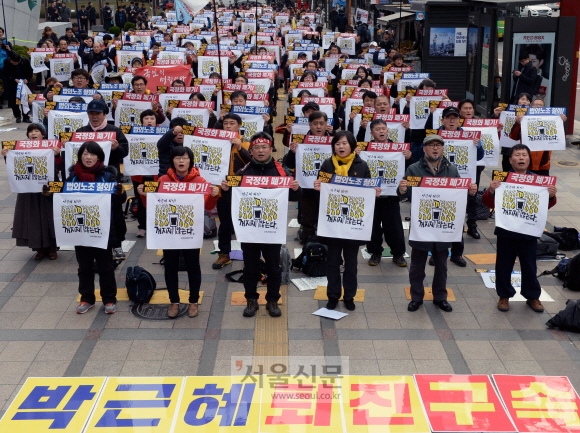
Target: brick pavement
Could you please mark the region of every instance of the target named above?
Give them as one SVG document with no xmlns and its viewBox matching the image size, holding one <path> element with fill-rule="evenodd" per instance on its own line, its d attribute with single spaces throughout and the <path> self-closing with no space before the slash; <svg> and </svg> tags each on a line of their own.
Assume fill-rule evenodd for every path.
<svg viewBox="0 0 580 433">
<path fill-rule="evenodd" d="M 146 375 L 230 375 L 230 356 L 251 356 L 254 352 L 255 319 L 242 318 L 243 307 L 230 306 L 231 292 L 243 290 L 241 284 L 227 283 L 224 273 L 243 267 L 240 261 L 217 272 L 210 268 L 216 256 L 208 254 L 213 248 L 211 240 L 206 240 L 201 258 L 204 297 L 197 319 L 182 318 L 172 321 L 148 321 L 139 319 L 130 314 L 128 301 L 119 302 L 117 314 L 106 316 L 100 306 L 83 315 L 75 314 L 77 287 L 75 252 L 60 251 L 58 260 L 35 262 L 31 250 L 15 247 L 10 235 L 16 195 L 9 192 L 4 169 L 0 171 L 0 256 L 0 416 L 28 376 L 47 376 Z M 497 297 L 492 289 L 486 289 L 471 263 L 464 269 L 450 263 L 448 283 L 457 297 L 453 313 L 443 313 L 428 301 L 417 313 L 408 313 L 403 287 L 408 283 L 407 268 L 399 268 L 386 259 L 377 267 L 369 267 L 359 254 L 359 286 L 366 289 L 366 300 L 345 318 L 337 322 L 319 318 L 310 314 L 326 303 L 313 300 L 313 292 L 300 292 L 291 285 L 287 289 L 287 314 L 280 319 L 287 326 L 289 356 L 349 356 L 351 374 L 379 375 L 425 373 L 497 373 L 567 375 L 575 386 L 580 390 L 580 335 L 547 330 L 543 323 L 564 307 L 566 299 L 579 297 L 564 289 L 554 277 L 542 277 L 543 288 L 554 298 L 555 303 L 545 303 L 545 314 L 534 313 L 523 303 L 513 303 L 508 314 L 496 310 Z M 548 214 L 549 225 L 580 226 L 580 180 L 578 166 L 568 167 L 557 164 L 559 160 L 580 162 L 580 150 L 571 145 L 567 150 L 553 154 L 552 173 L 558 177 L 558 203 Z M 158 255 L 145 248 L 145 240 L 135 238 L 136 222 L 129 221 L 127 239 L 137 241 L 126 262 L 116 270 L 119 287 L 124 286 L 125 267 L 139 264 L 150 270 L 163 288 L 164 282 Z M 482 240 L 466 238 L 466 253 L 495 252 L 494 222 L 479 222 Z M 17 131 L 0 133 L 0 140 L 25 139 L 26 124 L 20 124 Z M 291 252 L 300 245 L 294 239 L 297 229 L 289 228 L 287 246 Z M 482 175 L 482 186 L 488 186 L 490 169 Z M 555 263 L 539 263 L 540 270 L 552 268 Z M 431 281 L 433 268 L 427 267 L 427 282 Z M 296 218 L 296 209 L 291 205 L 289 218 Z M 409 214 L 408 204 L 402 204 L 402 213 Z M 10 116 L 10 110 L 0 110 L 0 116 Z M 186 279 L 183 273 L 179 279 L 186 288 Z"/>
</svg>

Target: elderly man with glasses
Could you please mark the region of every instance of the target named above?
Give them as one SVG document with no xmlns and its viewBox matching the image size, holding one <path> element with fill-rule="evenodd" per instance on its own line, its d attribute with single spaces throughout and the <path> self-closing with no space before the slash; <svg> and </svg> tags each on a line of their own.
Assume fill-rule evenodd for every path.
<svg viewBox="0 0 580 433">
<path fill-rule="evenodd" d="M 408 311 L 413 312 L 418 310 L 423 303 L 424 289 L 425 267 L 429 251 L 431 251 L 434 261 L 435 267 L 432 290 L 433 294 L 433 303 L 445 312 L 451 312 L 452 308 L 447 299 L 446 281 L 447 277 L 447 250 L 450 246 L 450 242 L 434 242 L 408 241 L 412 249 L 409 275 L 411 296 L 412 300 L 408 305 Z M 405 178 L 401 181 L 397 192 L 400 198 L 408 198 L 410 202 L 412 198 L 412 188 L 408 186 L 406 178 L 410 176 L 427 177 L 443 177 L 460 178 L 456 165 L 451 164 L 443 155 L 444 141 L 439 135 L 431 134 L 426 136 L 423 142 L 424 154 L 421 159 L 407 168 Z M 472 183 L 469 189 L 469 200 L 473 200 L 477 191 L 477 184 Z"/>
</svg>

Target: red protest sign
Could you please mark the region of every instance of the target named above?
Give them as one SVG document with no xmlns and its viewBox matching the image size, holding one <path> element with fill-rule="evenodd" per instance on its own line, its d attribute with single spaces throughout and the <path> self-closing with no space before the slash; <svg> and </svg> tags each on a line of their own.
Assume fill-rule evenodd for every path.
<svg viewBox="0 0 580 433">
<path fill-rule="evenodd" d="M 147 80 L 147 89 L 153 92 L 157 91 L 158 86 L 170 86 L 173 81 L 177 80 L 181 80 L 187 83 L 191 82 L 191 69 L 189 65 L 174 65 L 170 66 L 147 66 L 134 70 L 134 76 L 144 76 Z"/>
<path fill-rule="evenodd" d="M 504 409 L 500 400 L 487 375 L 426 375 L 418 374 L 415 378 L 419 391 L 432 431 L 437 432 L 513 432 L 517 431 Z"/>
<path fill-rule="evenodd" d="M 568 378 L 564 376 L 527 376 L 505 375 L 492 375 L 493 379 L 508 411 L 519 432 L 563 432 L 580 431 L 580 400 Z"/>
</svg>

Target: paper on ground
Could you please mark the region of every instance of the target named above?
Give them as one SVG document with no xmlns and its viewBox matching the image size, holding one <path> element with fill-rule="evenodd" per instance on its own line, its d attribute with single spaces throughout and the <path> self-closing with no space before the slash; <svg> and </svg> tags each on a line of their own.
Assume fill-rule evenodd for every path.
<svg viewBox="0 0 580 433">
<path fill-rule="evenodd" d="M 291 279 L 291 281 L 299 291 L 317 290 L 316 289 L 319 285 L 326 286 L 328 285 L 327 277 L 307 277 L 309 278 Z"/>
<path fill-rule="evenodd" d="M 300 225 L 297 220 L 298 219 L 293 219 L 289 222 L 288 227 L 295 228 L 299 228 L 300 226 Z"/>
<path fill-rule="evenodd" d="M 363 259 L 367 260 L 371 258 L 371 254 L 369 253 L 368 252 L 366 248 L 362 248 L 361 251 L 361 252 Z M 404 256 L 405 258 L 409 258 L 410 257 L 408 253 L 405 253 Z M 384 256 L 382 257 L 388 258 L 392 257 L 392 255 L 388 256 Z"/>
<path fill-rule="evenodd" d="M 122 248 L 123 252 L 128 253 L 132 248 L 135 245 L 136 241 L 123 241 L 122 244 Z M 74 251 L 74 246 L 60 246 L 60 251 Z"/>
<path fill-rule="evenodd" d="M 335 320 L 339 320 L 344 317 L 348 315 L 349 314 L 338 311 L 334 310 L 329 310 L 326 308 L 322 308 L 318 310 L 311 314 L 323 317 L 324 317 Z"/>
<path fill-rule="evenodd" d="M 302 248 L 295 248 L 294 251 L 294 258 L 297 258 L 302 252 Z"/>
<path fill-rule="evenodd" d="M 485 287 L 495 289 L 495 272 L 490 271 L 479 274 L 482 276 Z M 521 272 L 514 271 L 511 278 L 511 282 L 514 288 L 517 289 L 521 287 Z M 553 298 L 543 289 L 541 289 L 540 302 L 555 302 Z M 517 291 L 516 294 L 513 298 L 510 298 L 510 301 L 515 302 L 524 302 L 527 300 Z"/>
<path fill-rule="evenodd" d="M 410 222 L 408 221 L 403 221 L 402 223 L 404 231 L 405 230 L 409 230 L 410 226 Z"/>
</svg>

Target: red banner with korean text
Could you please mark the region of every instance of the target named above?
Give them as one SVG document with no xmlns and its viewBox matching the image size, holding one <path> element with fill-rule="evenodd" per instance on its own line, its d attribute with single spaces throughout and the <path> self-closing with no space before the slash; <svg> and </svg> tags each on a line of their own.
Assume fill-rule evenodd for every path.
<svg viewBox="0 0 580 433">
<path fill-rule="evenodd" d="M 188 84 L 191 82 L 191 69 L 189 65 L 174 65 L 170 66 L 147 66 L 134 70 L 134 76 L 144 76 L 147 80 L 147 89 L 152 92 L 156 92 L 158 86 L 169 86 L 176 80 L 181 80 Z"/>
</svg>

